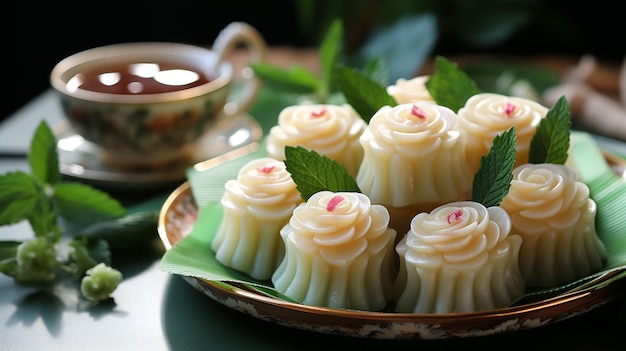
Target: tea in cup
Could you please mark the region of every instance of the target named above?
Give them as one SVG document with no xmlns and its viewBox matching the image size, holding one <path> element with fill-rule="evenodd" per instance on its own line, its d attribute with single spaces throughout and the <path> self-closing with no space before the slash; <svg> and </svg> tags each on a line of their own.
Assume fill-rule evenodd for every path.
<svg viewBox="0 0 626 351">
<path fill-rule="evenodd" d="M 197 141 L 220 121 L 225 118 L 239 118 L 253 103 L 261 87 L 261 81 L 252 75 L 243 75 L 240 92 L 234 94 L 232 86 L 236 78 L 233 65 L 227 58 L 241 44 L 251 52 L 249 60 L 253 62 L 265 60 L 267 48 L 265 41 L 257 30 L 244 22 L 232 22 L 219 33 L 211 48 L 171 42 L 131 42 L 98 47 L 77 53 L 62 60 L 53 68 L 50 78 L 52 87 L 58 92 L 62 108 L 70 125 L 79 135 L 99 148 L 105 162 L 125 167 L 160 167 L 189 158 Z"/>
</svg>

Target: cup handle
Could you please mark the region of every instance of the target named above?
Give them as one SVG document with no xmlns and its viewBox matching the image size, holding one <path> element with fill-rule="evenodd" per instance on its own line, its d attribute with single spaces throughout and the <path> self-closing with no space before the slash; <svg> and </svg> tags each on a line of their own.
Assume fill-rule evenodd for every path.
<svg viewBox="0 0 626 351">
<path fill-rule="evenodd" d="M 232 22 L 222 29 L 213 43 L 212 49 L 217 53 L 218 57 L 216 65 L 218 65 L 225 60 L 234 50 L 239 45 L 244 44 L 251 53 L 250 62 L 258 62 L 266 60 L 267 50 L 267 45 L 264 39 L 255 28 L 243 22 Z M 234 115 L 249 109 L 259 92 L 261 87 L 261 82 L 248 67 L 243 70 L 242 75 L 244 82 L 241 94 L 236 101 L 231 101 L 226 104 L 223 112 L 227 115 Z"/>
</svg>

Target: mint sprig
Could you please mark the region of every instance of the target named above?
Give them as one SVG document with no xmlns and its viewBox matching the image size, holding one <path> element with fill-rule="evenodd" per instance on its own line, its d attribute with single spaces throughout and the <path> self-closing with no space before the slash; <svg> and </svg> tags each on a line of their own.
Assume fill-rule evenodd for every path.
<svg viewBox="0 0 626 351">
<path fill-rule="evenodd" d="M 61 242 L 61 237 L 69 226 L 81 227 L 93 221 L 117 220 L 126 214 L 126 209 L 117 201 L 104 192 L 81 183 L 63 181 L 60 173 L 56 139 L 46 122 L 42 121 L 35 131 L 28 157 L 31 174 L 21 171 L 9 172 L 0 176 L 0 225 L 8 225 L 24 221 L 28 221 L 33 231 L 33 238 L 21 241 L 0 241 L 0 273 L 13 277 L 16 282 L 30 284 L 51 284 L 57 276 L 57 271 L 61 271 L 80 278 L 90 268 L 100 262 L 109 265 L 110 253 L 108 243 L 102 239 L 89 240 L 78 236 L 71 238 L 68 243 Z M 67 245 L 66 257 L 62 256 L 63 251 L 57 248 L 62 245 Z"/>
<path fill-rule="evenodd" d="M 437 104 L 448 107 L 455 112 L 458 112 L 460 108 L 464 106 L 468 98 L 482 92 L 473 80 L 454 63 L 443 57 L 437 56 L 435 59 L 435 73 L 429 77 L 426 83 L 427 89 Z"/>
<path fill-rule="evenodd" d="M 301 65 L 295 64 L 287 69 L 277 67 L 267 63 L 259 62 L 249 64 L 256 76 L 262 79 L 265 86 L 270 88 L 288 91 L 294 94 L 314 94 L 322 90 L 320 81 L 316 75 Z M 321 93 L 319 100 L 322 101 Z"/>
<path fill-rule="evenodd" d="M 516 152 L 515 148 L 516 142 L 515 126 L 512 126 L 510 129 L 496 136 L 493 141 L 493 145 L 487 155 L 482 156 L 479 167 L 473 179 L 472 200 L 483 204 L 485 207 L 498 206 L 509 191 L 513 177 L 512 173 L 516 157 Z"/>
<path fill-rule="evenodd" d="M 335 20 L 328 29 L 323 39 L 318 53 L 321 73 L 321 78 L 314 73 L 301 65 L 295 64 L 286 69 L 262 62 L 255 62 L 250 65 L 256 76 L 260 78 L 266 86 L 292 93 L 311 95 L 318 103 L 327 103 L 331 94 L 334 90 L 334 69 L 342 54 L 343 25 L 341 20 Z"/>
<path fill-rule="evenodd" d="M 396 102 L 386 91 L 385 85 L 388 80 L 388 68 L 385 61 L 379 57 L 366 61 L 363 69 L 359 70 L 347 67 L 342 63 L 346 60 L 343 54 L 343 21 L 336 19 L 329 27 L 320 46 L 319 57 L 321 77 L 317 77 L 314 73 L 299 65 L 295 64 L 286 69 L 261 62 L 252 63 L 251 67 L 266 86 L 292 93 L 307 95 L 316 103 L 329 103 L 331 98 L 337 103 L 347 102 L 367 122 L 380 107 L 387 105 L 395 106 Z"/>
<path fill-rule="evenodd" d="M 300 146 L 285 146 L 285 163 L 287 171 L 290 173 L 302 197 L 306 201 L 311 196 L 319 191 L 326 190 L 336 192 L 361 192 L 354 178 L 347 172 L 346 168 L 340 165 L 334 160 L 320 154 L 313 150 L 309 150 Z"/>
<path fill-rule="evenodd" d="M 535 133 L 530 143 L 528 158 L 530 163 L 538 164 L 540 163 L 563 164 L 567 161 L 570 144 L 571 115 L 566 97 L 562 96 L 557 101 L 549 110 L 536 129 Z"/>
<path fill-rule="evenodd" d="M 18 201 L 18 206 L 1 206 L 0 211 L 0 225 L 5 225 L 24 220 L 34 221 L 51 217 L 56 221 L 57 217 L 76 222 L 79 221 L 83 224 L 96 220 L 101 220 L 117 218 L 125 214 L 126 210 L 119 201 L 115 200 L 105 193 L 82 183 L 61 181 L 56 140 L 48 124 L 44 121 L 38 125 L 31 142 L 31 147 L 28 157 L 31 174 L 22 171 L 8 173 L 0 177 L 0 183 L 6 191 L 0 191 L 0 204 Z M 33 226 L 36 235 L 44 237 L 48 233 L 40 226 Z M 11 220 L 6 222 L 3 218 Z"/>
<path fill-rule="evenodd" d="M 323 101 L 327 101 L 330 94 L 334 89 L 334 69 L 337 63 L 342 59 L 341 56 L 343 53 L 343 23 L 339 20 L 334 20 L 326 32 L 319 49 L 319 54 L 321 74 L 321 83 L 319 87 L 318 94 Z"/>
</svg>

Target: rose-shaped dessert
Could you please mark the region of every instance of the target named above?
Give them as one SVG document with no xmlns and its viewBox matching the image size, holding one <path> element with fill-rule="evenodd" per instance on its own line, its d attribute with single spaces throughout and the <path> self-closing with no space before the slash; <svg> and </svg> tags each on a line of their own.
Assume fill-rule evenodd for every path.
<svg viewBox="0 0 626 351">
<path fill-rule="evenodd" d="M 408 80 L 403 78 L 398 79 L 394 85 L 391 85 L 386 88 L 388 94 L 394 98 L 398 104 L 410 103 L 420 101 L 434 101 L 433 97 L 430 94 L 425 84 L 429 78 L 429 76 L 419 76 Z"/>
<path fill-rule="evenodd" d="M 365 122 L 350 105 L 304 104 L 286 107 L 279 113 L 277 126 L 272 127 L 266 139 L 266 146 L 269 156 L 279 160 L 285 160 L 284 146 L 300 146 L 328 157 L 343 165 L 352 176 L 356 175 L 363 156 L 363 150 L 358 140 L 366 126 Z"/>
<path fill-rule="evenodd" d="M 373 116 L 360 140 L 364 150 L 364 157 L 356 179 L 357 183 L 362 191 L 369 196 L 372 202 L 385 205 L 391 213 L 392 227 L 402 234 L 406 233 L 411 218 L 420 211 L 430 211 L 435 207 L 444 203 L 468 199 L 473 176 L 464 153 L 464 139 L 462 134 L 453 128 L 457 120 L 457 115 L 449 108 L 430 102 L 418 102 L 398 105 L 394 107 L 386 106 L 382 108 Z"/>
<path fill-rule="evenodd" d="M 409 231 L 396 247 L 400 260 L 400 270 L 395 284 L 396 304 L 396 311 L 412 313 L 445 313 L 478 311 L 504 307 L 523 294 L 525 290 L 524 283 L 518 264 L 518 255 L 522 240 L 519 235 L 510 235 L 511 225 L 508 214 L 500 207 L 486 207 L 479 203 L 471 201 L 462 201 L 443 205 L 428 213 L 421 213 L 414 217 Z"/>
<path fill-rule="evenodd" d="M 217 260 L 227 266 L 248 274 L 254 278 L 262 280 L 268 280 L 284 256 L 284 246 L 280 237 L 280 229 L 288 222 L 294 208 L 303 201 L 291 176 L 287 171 L 284 162 L 269 158 L 261 158 L 250 161 L 240 169 L 236 180 L 230 180 L 225 183 L 225 191 L 221 200 L 223 218 L 211 244 Z"/>
<path fill-rule="evenodd" d="M 514 233 L 519 234 L 523 239 L 520 255 L 520 268 L 528 286 L 539 287 L 552 287 L 581 278 L 599 270 L 602 266 L 605 255 L 605 247 L 597 235 L 595 228 L 596 204 L 590 197 L 589 190 L 585 184 L 576 180 L 574 171 L 569 166 L 552 164 L 525 164 L 514 168 L 513 178 L 509 192 L 500 205 L 510 214 Z"/>
<path fill-rule="evenodd" d="M 531 140 L 541 120 L 548 113 L 548 108 L 530 99 L 515 97 L 492 93 L 480 93 L 469 98 L 464 106 L 458 112 L 458 124 L 456 128 L 466 133 L 466 154 L 472 168 L 472 173 L 476 172 L 480 164 L 481 157 L 489 152 L 495 137 L 513 126 L 516 126 L 516 166 L 528 162 L 528 152 Z"/>
<path fill-rule="evenodd" d="M 285 257 L 272 277 L 275 289 L 304 304 L 318 306 L 374 311 L 383 309 L 391 299 L 394 278 L 396 273 L 393 248 L 396 234 L 395 230 L 388 228 L 389 215 L 384 206 L 371 204 L 369 198 L 362 193 L 321 191 L 312 195 L 306 203 L 302 204 L 295 209 L 289 222 L 281 231 L 281 236 L 285 244 Z"/>
</svg>

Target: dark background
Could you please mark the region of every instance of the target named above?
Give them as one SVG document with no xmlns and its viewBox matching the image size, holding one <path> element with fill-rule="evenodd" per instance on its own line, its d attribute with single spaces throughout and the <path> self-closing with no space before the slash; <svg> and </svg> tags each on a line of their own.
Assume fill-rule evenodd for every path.
<svg viewBox="0 0 626 351">
<path fill-rule="evenodd" d="M 24 1 L 17 4 L 17 9 L 3 11 L 3 66 L 4 96 L 0 117 L 0 121 L 49 88 L 48 76 L 55 63 L 67 56 L 79 51 L 102 45 L 134 41 L 170 41 L 210 46 L 220 30 L 233 21 L 244 21 L 258 29 L 270 45 L 307 47 L 316 46 L 330 18 L 338 15 L 344 18 L 347 36 L 357 45 L 369 28 L 380 23 L 391 21 L 404 13 L 430 9 L 438 14 L 440 33 L 435 53 L 445 55 L 488 52 L 522 55 L 550 54 L 579 56 L 589 52 L 600 59 L 621 63 L 626 53 L 626 21 L 622 12 L 617 10 L 619 3 L 606 0 L 578 3 L 570 1 L 498 0 L 464 1 L 460 0 L 419 1 L 397 0 L 334 0 L 313 2 L 316 7 L 306 10 L 300 1 L 256 1 L 190 2 L 181 0 L 170 2 L 67 2 L 61 1 L 38 3 Z M 493 24 L 491 42 L 476 42 L 467 37 L 471 30 L 482 29 L 487 24 Z M 503 10 L 520 16 L 498 13 L 493 10 Z M 508 26 L 508 31 L 498 29 Z"/>
</svg>

